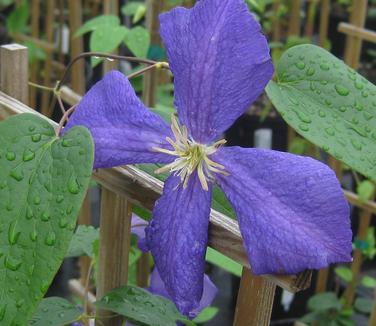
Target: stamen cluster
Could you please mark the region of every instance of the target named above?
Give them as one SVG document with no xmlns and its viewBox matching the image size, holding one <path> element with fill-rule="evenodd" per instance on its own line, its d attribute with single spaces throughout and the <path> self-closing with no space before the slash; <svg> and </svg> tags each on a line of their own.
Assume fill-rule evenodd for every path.
<svg viewBox="0 0 376 326">
<path fill-rule="evenodd" d="M 180 177 L 184 188 L 186 188 L 188 183 L 189 178 L 196 169 L 202 188 L 207 191 L 208 189 L 208 181 L 214 182 L 213 173 L 220 173 L 225 175 L 229 174 L 224 169 L 226 167 L 211 160 L 209 156 L 216 152 L 220 146 L 227 142 L 225 139 L 218 141 L 211 145 L 200 144 L 196 142 L 188 136 L 188 131 L 186 126 L 180 126 L 175 116 L 173 114 L 171 129 L 176 140 L 172 140 L 169 136 L 165 139 L 170 143 L 174 150 L 170 150 L 157 147 L 153 148 L 155 151 L 172 155 L 177 157 L 173 162 L 155 171 L 156 173 L 160 173 L 168 171 L 173 172 Z"/>
</svg>

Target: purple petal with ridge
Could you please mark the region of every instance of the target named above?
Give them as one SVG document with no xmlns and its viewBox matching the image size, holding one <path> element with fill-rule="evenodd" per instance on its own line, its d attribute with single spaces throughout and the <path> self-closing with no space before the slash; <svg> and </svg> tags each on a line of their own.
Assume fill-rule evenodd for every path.
<svg viewBox="0 0 376 326">
<path fill-rule="evenodd" d="M 105 168 L 127 164 L 144 163 L 168 163 L 173 161 L 173 156 L 153 151 L 153 147 L 159 147 L 172 149 L 166 140 L 166 136 L 173 137 L 169 126 L 159 116 L 148 110 L 138 98 L 128 80 L 121 72 L 111 71 L 105 75 L 103 79 L 94 85 L 82 99 L 64 129 L 64 133 L 75 125 L 82 125 L 88 128 L 93 136 L 95 147 L 95 157 L 94 168 Z"/>
<path fill-rule="evenodd" d="M 273 68 L 266 39 L 262 33 L 260 26 L 248 9 L 243 0 L 204 0 L 198 2 L 192 9 L 176 8 L 167 13 L 160 15 L 160 30 L 162 38 L 167 50 L 168 59 L 174 76 L 175 96 L 175 103 L 181 123 L 187 126 L 193 138 L 198 142 L 205 143 L 213 141 L 235 121 L 255 100 L 261 93 L 273 74 Z"/>
<path fill-rule="evenodd" d="M 166 287 L 168 293 L 180 311 L 187 316 L 199 306 L 203 291 L 203 281 L 208 232 L 208 228 L 211 200 L 211 184 L 208 191 L 203 191 L 196 172 L 190 176 L 187 187 L 183 188 L 179 177 L 171 175 L 165 183 L 163 194 L 156 203 L 153 212 L 153 219 L 146 229 L 147 242 L 155 261 L 156 266 Z"/>
<path fill-rule="evenodd" d="M 210 306 L 217 294 L 218 290 L 217 288 L 211 280 L 208 275 L 204 275 L 203 289 L 203 293 L 198 307 L 189 313 L 189 318 L 193 319 L 204 309 L 209 306 Z M 152 271 L 149 291 L 154 294 L 159 295 L 171 300 L 171 298 L 167 291 L 160 275 L 157 269 L 158 268 L 154 268 L 153 273 Z"/>
<path fill-rule="evenodd" d="M 233 147 L 223 147 L 210 158 L 223 165 L 230 176 L 217 175 L 217 182 L 235 209 L 247 253 L 254 273 L 259 274 L 290 274 L 300 272 L 306 269 L 321 269 L 332 263 L 351 262 L 352 242 L 352 234 L 349 216 L 349 207 L 339 183 L 333 171 L 326 165 L 310 158 L 281 152 L 260 149 Z"/>
</svg>

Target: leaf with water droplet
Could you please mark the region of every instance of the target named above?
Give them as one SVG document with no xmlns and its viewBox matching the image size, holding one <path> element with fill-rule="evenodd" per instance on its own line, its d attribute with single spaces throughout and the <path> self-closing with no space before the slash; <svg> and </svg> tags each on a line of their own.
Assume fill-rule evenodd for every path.
<svg viewBox="0 0 376 326">
<path fill-rule="evenodd" d="M 372 131 L 376 129 L 376 120 L 372 103 L 376 103 L 376 87 L 327 51 L 317 46 L 307 44 L 293 47 L 288 50 L 282 55 L 276 72 L 277 76 L 276 81 L 271 81 L 266 88 L 267 94 L 279 112 L 284 113 L 283 117 L 290 126 L 307 139 L 342 161 L 347 165 L 360 173 L 376 181 L 376 164 L 372 164 L 376 146 L 376 139 L 372 137 Z M 303 61 L 307 67 L 315 71 L 314 75 L 307 74 L 307 69 L 301 70 L 295 63 Z M 309 126 L 302 124 L 302 114 L 310 116 Z M 291 106 L 291 98 L 299 100 L 299 105 Z M 285 76 L 289 76 L 288 80 Z"/>
<path fill-rule="evenodd" d="M 53 126 L 47 121 L 34 114 L 20 114 L 0 122 L 0 143 L 6 159 L 0 159 L 0 181 L 6 186 L 0 191 L 0 196 L 5 196 L 5 205 L 0 205 L 1 226 L 8 232 L 0 232 L 0 265 L 8 269 L 0 279 L 0 301 L 7 306 L 1 324 L 8 325 L 25 325 L 47 290 L 61 264 L 73 234 L 73 228 L 61 228 L 59 223 L 61 218 L 59 211 L 69 209 L 72 214 L 64 215 L 66 225 L 75 225 L 79 210 L 89 183 L 93 159 L 93 146 L 90 134 L 83 126 L 74 128 L 61 138 L 56 137 Z M 67 190 L 67 181 L 73 175 L 80 188 L 79 193 L 73 194 Z M 73 140 L 72 146 L 66 148 L 61 144 L 66 136 Z M 63 188 L 64 192 L 64 201 L 57 200 Z M 57 170 L 61 170 L 60 175 L 52 172 Z M 25 298 L 31 299 L 21 305 Z"/>
<path fill-rule="evenodd" d="M 144 289 L 134 286 L 124 286 L 113 290 L 100 300 L 94 303 L 97 308 L 111 311 L 126 317 L 127 321 L 137 324 L 153 326 L 176 326 L 176 321 L 181 321 L 186 325 L 196 325 L 180 314 L 174 304 L 169 300 L 163 297 L 154 295 Z"/>
<path fill-rule="evenodd" d="M 35 313 L 29 322 L 30 325 L 37 326 L 46 326 L 44 325 L 55 326 L 68 325 L 80 319 L 81 313 L 78 307 L 77 307 L 70 302 L 65 299 L 58 297 L 50 297 L 42 300 L 39 305 Z"/>
</svg>

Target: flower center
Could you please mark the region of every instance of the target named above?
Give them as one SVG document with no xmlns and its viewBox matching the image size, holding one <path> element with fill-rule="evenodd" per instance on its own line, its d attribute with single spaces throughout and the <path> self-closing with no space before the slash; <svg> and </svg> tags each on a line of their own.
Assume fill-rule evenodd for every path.
<svg viewBox="0 0 376 326">
<path fill-rule="evenodd" d="M 180 126 L 174 115 L 173 114 L 171 129 L 176 140 L 172 140 L 169 136 L 165 138 L 172 146 L 174 150 L 169 150 L 157 147 L 152 148 L 156 151 L 178 157 L 173 162 L 155 171 L 157 173 L 169 171 L 180 177 L 184 188 L 187 186 L 189 178 L 194 171 L 197 170 L 199 180 L 203 189 L 207 191 L 208 189 L 208 181 L 214 181 L 213 173 L 220 173 L 225 175 L 229 174 L 224 169 L 226 167 L 211 160 L 209 156 L 216 152 L 220 146 L 227 142 L 225 139 L 218 141 L 211 145 L 206 145 L 195 142 L 194 140 L 188 137 L 188 132 L 186 126 Z"/>
</svg>

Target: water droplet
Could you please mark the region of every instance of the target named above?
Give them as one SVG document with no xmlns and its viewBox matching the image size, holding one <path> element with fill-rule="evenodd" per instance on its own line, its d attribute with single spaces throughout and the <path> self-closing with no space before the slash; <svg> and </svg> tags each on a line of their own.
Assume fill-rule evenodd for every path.
<svg viewBox="0 0 376 326">
<path fill-rule="evenodd" d="M 325 111 L 324 111 L 320 109 L 319 112 L 318 111 L 320 117 L 323 118 L 327 115 L 326 114 Z"/>
<path fill-rule="evenodd" d="M 60 219 L 59 222 L 59 227 L 61 228 L 65 228 L 68 224 L 68 220 L 64 217 Z"/>
<path fill-rule="evenodd" d="M 15 160 L 16 156 L 17 155 L 13 152 L 10 151 L 6 153 L 6 159 L 10 161 L 11 161 Z"/>
<path fill-rule="evenodd" d="M 14 208 L 12 203 L 8 203 L 6 206 L 6 210 L 8 211 L 12 211 L 13 209 Z"/>
<path fill-rule="evenodd" d="M 337 152 L 334 153 L 335 158 L 339 159 L 339 160 L 343 158 L 343 155 Z"/>
<path fill-rule="evenodd" d="M 56 198 L 56 202 L 59 203 L 63 202 L 64 200 L 64 196 L 62 195 L 58 195 Z"/>
<path fill-rule="evenodd" d="M 16 259 L 12 259 L 12 258 L 8 256 L 4 261 L 4 264 L 6 268 L 12 271 L 17 271 L 20 267 L 22 264 L 22 262 Z"/>
<path fill-rule="evenodd" d="M 326 133 L 330 136 L 334 136 L 335 134 L 335 129 L 333 127 L 329 127 L 325 129 Z"/>
<path fill-rule="evenodd" d="M 302 61 L 298 61 L 295 65 L 298 69 L 303 70 L 305 67 L 305 63 Z"/>
<path fill-rule="evenodd" d="M 44 293 L 48 290 L 49 286 L 49 282 L 45 281 L 44 280 L 40 289 L 42 293 Z"/>
<path fill-rule="evenodd" d="M 74 140 L 73 139 L 65 138 L 62 141 L 62 146 L 65 147 L 69 147 L 73 146 L 74 142 Z"/>
<path fill-rule="evenodd" d="M 351 142 L 352 144 L 355 149 L 360 151 L 362 148 L 362 146 L 360 142 L 355 139 L 351 139 Z"/>
<path fill-rule="evenodd" d="M 30 237 L 31 241 L 35 242 L 36 241 L 38 237 L 38 232 L 37 234 L 36 230 L 34 230 L 30 233 Z"/>
<path fill-rule="evenodd" d="M 293 109 L 293 110 L 299 119 L 301 121 L 305 123 L 311 123 L 312 120 L 311 119 L 306 113 L 298 109 Z"/>
<path fill-rule="evenodd" d="M 43 212 L 41 216 L 41 220 L 44 221 L 45 221 L 45 222 L 50 220 L 50 214 L 47 212 Z"/>
<path fill-rule="evenodd" d="M 313 76 L 315 73 L 315 69 L 314 69 L 311 67 L 309 67 L 306 72 L 306 75 L 309 76 Z"/>
<path fill-rule="evenodd" d="M 30 265 L 27 269 L 28 275 L 31 276 L 33 275 L 35 269 L 35 265 L 31 264 L 33 265 Z"/>
<path fill-rule="evenodd" d="M 35 130 L 35 126 L 29 126 L 28 130 L 31 132 Z"/>
<path fill-rule="evenodd" d="M 56 234 L 52 231 L 50 231 L 47 235 L 45 239 L 45 244 L 49 246 L 53 246 L 56 242 Z"/>
<path fill-rule="evenodd" d="M 363 105 L 358 102 L 357 101 L 354 105 L 354 107 L 356 110 L 360 112 L 361 111 L 364 109 Z"/>
<path fill-rule="evenodd" d="M 348 109 L 344 106 L 340 106 L 342 107 L 339 107 L 339 111 L 342 112 L 344 112 Z"/>
<path fill-rule="evenodd" d="M 23 160 L 24 162 L 31 161 L 33 158 L 34 160 L 35 155 L 36 154 L 32 151 L 28 149 L 26 151 L 25 149 L 23 156 Z"/>
<path fill-rule="evenodd" d="M 299 124 L 299 129 L 303 131 L 309 131 L 309 126 L 308 126 L 305 124 Z"/>
<path fill-rule="evenodd" d="M 33 201 L 35 205 L 39 205 L 41 201 L 41 198 L 39 196 L 35 196 L 34 199 L 34 201 Z"/>
<path fill-rule="evenodd" d="M 28 206 L 26 214 L 26 218 L 29 220 L 33 218 L 34 215 L 32 210 L 30 206 L 29 208 Z"/>
<path fill-rule="evenodd" d="M 68 184 L 68 191 L 72 194 L 78 194 L 79 192 L 79 186 L 77 180 L 75 178 L 71 178 L 71 179 Z"/>
<path fill-rule="evenodd" d="M 33 134 L 31 138 L 33 142 L 39 142 L 41 139 L 41 134 Z"/>
<path fill-rule="evenodd" d="M 18 182 L 23 180 L 24 176 L 23 171 L 19 169 L 14 169 L 10 171 L 10 176 L 17 181 L 18 181 Z"/>
<path fill-rule="evenodd" d="M 5 181 L 0 181 L 0 189 L 4 189 L 7 185 L 7 182 Z"/>
<path fill-rule="evenodd" d="M 6 310 L 7 305 L 6 304 L 2 304 L 0 307 L 0 321 L 3 321 L 5 316 Z"/>
<path fill-rule="evenodd" d="M 329 150 L 329 146 L 327 145 L 323 145 L 322 148 L 324 151 L 328 152 Z"/>
<path fill-rule="evenodd" d="M 68 214 L 71 214 L 73 210 L 73 206 L 69 206 L 66 210 L 67 215 Z"/>
<path fill-rule="evenodd" d="M 321 80 L 320 83 L 322 85 L 327 85 L 328 83 L 329 82 L 325 80 Z"/>
<path fill-rule="evenodd" d="M 351 122 L 356 125 L 360 122 L 359 121 L 357 117 L 353 117 L 351 121 L 353 121 Z"/>
<path fill-rule="evenodd" d="M 8 241 L 10 245 L 12 245 L 16 244 L 21 233 L 21 232 L 16 230 L 17 222 L 17 220 L 14 220 L 10 225 L 8 231 Z"/>
<path fill-rule="evenodd" d="M 341 85 L 335 85 L 335 89 L 338 94 L 342 96 L 346 96 L 349 95 L 350 92 L 349 91 L 347 88 Z"/>
<path fill-rule="evenodd" d="M 20 299 L 16 302 L 16 306 L 18 309 L 22 307 L 25 301 L 24 299 Z"/>
<path fill-rule="evenodd" d="M 361 90 L 365 87 L 364 86 L 361 82 L 357 81 L 355 81 L 354 84 L 355 88 L 359 89 L 357 90 Z"/>
<path fill-rule="evenodd" d="M 320 68 L 325 71 L 327 71 L 331 68 L 330 67 L 328 63 L 322 63 L 321 65 L 320 63 Z"/>
<path fill-rule="evenodd" d="M 324 100 L 326 101 L 324 101 L 327 106 L 330 107 L 332 106 L 332 102 L 330 100 L 326 99 Z"/>
<path fill-rule="evenodd" d="M 363 137 L 367 137 L 367 133 L 365 132 L 357 126 L 355 125 L 351 125 L 350 124 L 349 129 L 352 129 L 353 130 L 361 136 Z"/>
<path fill-rule="evenodd" d="M 365 119 L 368 121 L 372 119 L 373 117 L 374 116 L 370 113 L 366 111 L 363 113 Z"/>
</svg>

